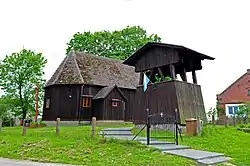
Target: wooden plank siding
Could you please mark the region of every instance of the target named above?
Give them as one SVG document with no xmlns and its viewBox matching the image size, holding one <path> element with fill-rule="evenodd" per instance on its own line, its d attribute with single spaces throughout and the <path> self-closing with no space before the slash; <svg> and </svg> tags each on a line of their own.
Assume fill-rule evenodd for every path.
<svg viewBox="0 0 250 166">
<path fill-rule="evenodd" d="M 82 103 L 83 97 L 82 95 L 90 95 L 95 96 L 104 86 L 90 85 L 85 85 L 81 89 L 82 85 L 54 85 L 45 88 L 45 94 L 43 106 L 43 120 L 48 121 L 54 121 L 59 116 L 61 120 L 68 121 L 91 120 L 92 116 L 94 115 L 102 117 L 102 114 L 96 114 L 94 111 L 99 109 L 104 110 L 104 106 L 103 101 L 96 101 L 92 100 L 92 106 L 89 108 L 82 107 Z M 119 88 L 127 99 L 125 110 L 124 119 L 126 121 L 132 121 L 133 116 L 132 115 L 133 110 L 135 110 L 135 94 L 136 90 L 133 89 Z M 46 108 L 46 101 L 48 96 L 50 99 L 50 104 L 49 108 Z M 71 91 L 72 98 L 69 98 L 69 87 Z"/>
<path fill-rule="evenodd" d="M 101 120 L 124 120 L 125 113 L 124 112 L 122 102 L 122 101 L 126 102 L 125 101 L 117 90 L 118 89 L 114 89 L 104 100 L 104 106 L 103 115 L 103 119 Z M 121 101 L 118 103 L 117 107 L 113 107 L 112 104 L 112 99 L 117 99 Z"/>
<path fill-rule="evenodd" d="M 177 108 L 177 99 L 175 89 L 175 85 L 174 81 L 168 81 L 166 82 L 160 82 L 153 85 L 157 88 L 153 88 L 152 84 L 149 84 L 146 92 L 143 91 L 143 86 L 139 86 L 137 87 L 136 96 L 136 109 L 133 113 L 133 119 L 134 123 L 138 124 L 139 123 L 145 123 L 146 121 L 146 114 L 147 116 L 146 109 L 149 108 L 150 110 L 150 114 L 158 113 L 163 112 L 164 116 L 171 116 L 171 117 L 175 115 L 175 108 Z"/>
<path fill-rule="evenodd" d="M 136 94 L 136 109 L 133 114 L 133 120 L 135 124 L 142 123 L 146 123 L 146 108 L 150 108 L 150 114 L 158 113 L 163 112 L 165 117 L 171 117 L 175 115 L 175 108 L 179 109 L 178 110 L 177 117 L 177 121 L 182 124 L 185 124 L 185 119 L 190 118 L 194 118 L 198 116 L 206 123 L 207 123 L 205 110 L 201 92 L 201 89 L 199 85 L 187 83 L 180 81 L 174 80 L 170 81 L 156 83 L 154 84 L 155 90 L 150 83 L 146 92 L 143 91 L 143 86 L 138 86 Z"/>
<path fill-rule="evenodd" d="M 182 124 L 185 124 L 185 119 L 190 118 L 196 118 L 198 115 L 202 121 L 203 119 L 204 124 L 207 123 L 206 113 L 205 111 L 203 99 L 200 85 L 183 82 L 179 81 L 175 81 L 175 87 L 177 95 L 178 104 L 178 108 L 181 119 L 180 119 Z"/>
<path fill-rule="evenodd" d="M 136 72 L 140 72 L 155 68 L 162 66 L 165 66 L 170 64 L 177 63 L 180 59 L 180 58 L 177 51 L 175 49 L 171 48 L 168 48 L 155 47 L 151 48 L 148 48 L 148 51 L 145 52 L 143 56 L 140 57 L 137 61 L 135 65 L 135 70 Z"/>
<path fill-rule="evenodd" d="M 64 120 L 77 120 L 78 118 L 78 111 L 79 109 L 78 104 L 80 95 L 79 90 L 80 90 L 80 86 L 74 85 L 60 85 L 56 86 L 52 86 L 48 88 L 46 88 L 45 93 L 44 105 L 43 108 L 44 108 L 43 117 L 44 120 L 56 120 L 57 116 Z M 50 100 L 50 103 L 49 108 L 46 108 L 46 101 L 49 96 Z M 71 98 L 68 96 L 71 95 Z"/>
</svg>

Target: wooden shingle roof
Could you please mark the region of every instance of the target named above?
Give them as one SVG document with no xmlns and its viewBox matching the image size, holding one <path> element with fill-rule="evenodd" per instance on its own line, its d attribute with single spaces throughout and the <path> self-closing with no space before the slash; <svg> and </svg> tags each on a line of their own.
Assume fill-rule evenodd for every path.
<svg viewBox="0 0 250 166">
<path fill-rule="evenodd" d="M 122 64 L 122 61 L 93 55 L 83 52 L 77 52 L 71 51 L 65 58 L 59 66 L 48 82 L 47 82 L 45 87 L 57 84 L 87 84 L 92 85 L 109 86 L 113 86 L 115 83 L 118 87 L 123 88 L 136 89 L 136 87 L 139 83 L 139 74 L 135 72 L 134 67 Z"/>
<path fill-rule="evenodd" d="M 110 86 L 102 88 L 96 95 L 93 99 L 103 99 L 107 97 L 113 90 L 115 88 L 116 88 L 122 97 L 126 100 L 127 100 L 127 99 L 119 88 L 119 87 L 116 86 L 118 85 L 112 85 L 114 86 Z"/>
</svg>

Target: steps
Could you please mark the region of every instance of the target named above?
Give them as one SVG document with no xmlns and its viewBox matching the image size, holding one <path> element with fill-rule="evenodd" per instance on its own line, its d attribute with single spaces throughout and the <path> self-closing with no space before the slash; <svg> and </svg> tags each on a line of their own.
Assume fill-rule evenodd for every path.
<svg viewBox="0 0 250 166">
<path fill-rule="evenodd" d="M 187 146 L 177 145 L 165 141 L 161 141 L 154 139 L 150 139 L 150 143 L 149 147 L 153 147 L 154 148 L 159 149 L 163 152 L 161 153 L 166 153 L 183 157 L 188 158 L 194 160 L 196 160 L 199 165 L 215 165 L 221 163 L 226 162 L 232 158 L 230 158 L 223 155 L 225 154 L 218 153 L 199 150 L 189 149 L 191 148 Z M 131 132 L 132 128 L 107 128 L 107 129 L 100 130 L 99 135 L 105 134 L 103 135 L 107 138 L 114 138 L 124 140 L 131 140 L 135 137 L 134 136 Z M 147 139 L 148 138 L 144 137 L 137 136 L 135 140 L 138 141 L 143 144 L 147 144 Z"/>
<path fill-rule="evenodd" d="M 221 163 L 226 162 L 231 159 L 231 158 L 223 156 L 219 156 L 219 157 L 206 158 L 201 160 L 196 161 L 199 163 L 197 164 L 206 165 L 213 165 Z"/>
</svg>

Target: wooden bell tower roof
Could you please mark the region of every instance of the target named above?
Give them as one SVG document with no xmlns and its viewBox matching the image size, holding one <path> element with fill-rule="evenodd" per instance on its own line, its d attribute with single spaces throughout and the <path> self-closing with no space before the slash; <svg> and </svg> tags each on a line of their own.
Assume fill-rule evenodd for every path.
<svg viewBox="0 0 250 166">
<path fill-rule="evenodd" d="M 171 64 L 181 65 L 186 68 L 186 71 L 201 70 L 202 68 L 201 64 L 201 60 L 207 59 L 210 60 L 214 60 L 215 58 L 208 56 L 190 49 L 183 46 L 169 44 L 153 42 L 148 42 L 122 63 L 132 66 L 135 66 L 135 71 L 137 72 L 141 72 L 149 70 L 155 68 L 168 65 Z"/>
</svg>

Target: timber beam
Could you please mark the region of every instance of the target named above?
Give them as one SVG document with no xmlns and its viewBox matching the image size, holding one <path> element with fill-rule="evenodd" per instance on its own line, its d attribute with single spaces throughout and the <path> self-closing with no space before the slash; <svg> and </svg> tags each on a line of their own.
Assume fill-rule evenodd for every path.
<svg viewBox="0 0 250 166">
<path fill-rule="evenodd" d="M 160 75 L 163 81 L 165 81 L 165 77 L 163 72 L 162 71 L 160 67 L 157 68 Z"/>
<path fill-rule="evenodd" d="M 175 70 L 175 66 L 172 64 L 168 65 L 170 66 L 170 72 L 172 80 L 175 80 L 176 78 Z"/>
</svg>

